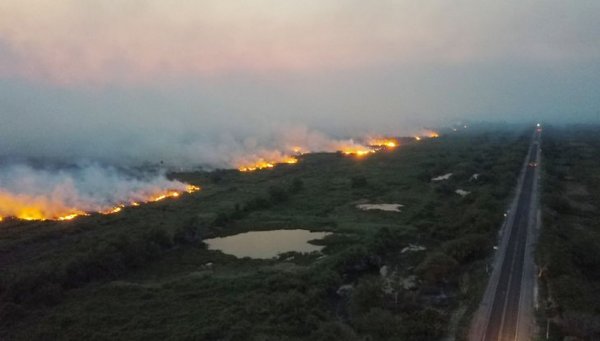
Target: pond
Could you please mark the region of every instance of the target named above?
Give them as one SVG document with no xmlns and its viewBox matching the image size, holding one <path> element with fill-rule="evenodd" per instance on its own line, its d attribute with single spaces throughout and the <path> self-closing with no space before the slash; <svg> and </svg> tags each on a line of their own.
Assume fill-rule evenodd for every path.
<svg viewBox="0 0 600 341">
<path fill-rule="evenodd" d="M 307 253 L 315 251 L 320 251 L 324 246 L 311 244 L 307 241 L 321 239 L 332 233 L 329 232 L 312 232 L 308 230 L 299 229 L 285 230 L 255 231 L 247 232 L 225 237 L 214 238 L 204 240 L 209 249 L 222 251 L 224 253 L 233 255 L 239 258 L 248 257 L 252 258 L 265 259 L 273 258 L 281 253 L 293 251 Z"/>
</svg>

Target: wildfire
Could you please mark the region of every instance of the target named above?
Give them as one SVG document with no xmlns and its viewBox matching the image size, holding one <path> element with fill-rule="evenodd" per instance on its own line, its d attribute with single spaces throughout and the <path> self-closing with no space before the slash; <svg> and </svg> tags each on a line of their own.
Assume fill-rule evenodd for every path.
<svg viewBox="0 0 600 341">
<path fill-rule="evenodd" d="M 284 159 L 284 163 L 290 164 L 294 164 L 298 162 L 298 159 L 293 157 L 290 157 L 285 160 Z"/>
<path fill-rule="evenodd" d="M 63 216 L 58 217 L 57 220 L 63 221 L 70 220 L 71 220 L 79 216 L 87 215 L 89 215 L 83 212 L 79 212 L 81 213 L 74 213 Z"/>
<path fill-rule="evenodd" d="M 346 155 L 352 155 L 360 157 L 365 156 L 372 153 L 375 153 L 375 150 L 363 147 L 347 147 L 349 148 L 342 149 L 341 152 Z"/>
<path fill-rule="evenodd" d="M 388 148 L 394 148 L 398 146 L 399 146 L 399 144 L 398 140 L 389 138 L 380 138 L 376 139 L 373 139 L 369 141 L 369 145 L 373 147 Z"/>
<path fill-rule="evenodd" d="M 118 213 L 122 211 L 126 206 L 125 204 L 119 204 L 115 206 L 106 208 L 99 207 L 86 211 L 66 206 L 59 202 L 55 202 L 50 198 L 39 197 L 23 195 L 14 195 L 7 192 L 3 192 L 0 188 L 0 212 L 4 214 L 0 218 L 0 223 L 6 216 L 28 221 L 37 220 L 50 220 L 65 221 L 72 220 L 81 216 L 87 216 L 94 212 L 106 215 Z M 198 191 L 200 187 L 187 184 L 184 190 L 169 190 L 147 195 L 146 199 L 142 198 L 131 201 L 129 205 L 134 206 L 138 206 L 142 203 L 154 202 L 169 198 L 178 198 L 183 192 L 192 193 Z"/>
<path fill-rule="evenodd" d="M 335 140 L 317 135 L 305 141 L 293 141 L 281 150 L 261 150 L 252 155 L 247 155 L 241 158 L 235 163 L 238 170 L 242 172 L 248 172 L 272 168 L 279 164 L 285 163 L 290 164 L 294 164 L 299 161 L 297 157 L 304 154 L 312 152 L 332 152 L 336 151 L 345 155 L 361 158 L 380 151 L 393 149 L 399 147 L 401 143 L 399 139 L 390 137 L 378 137 L 363 139 L 356 141 L 353 139 Z M 440 137 L 438 133 L 432 130 L 427 129 L 421 131 L 421 133 L 415 136 L 416 141 L 426 137 L 429 138 L 435 138 Z"/>
<path fill-rule="evenodd" d="M 426 130 L 422 133 L 422 137 L 423 136 L 430 138 L 437 138 L 439 137 L 439 133 L 435 131 L 431 130 Z"/>
<path fill-rule="evenodd" d="M 20 219 L 25 220 L 39 220 L 44 218 L 45 207 L 36 207 L 36 203 L 29 203 L 25 197 L 21 197 L 13 198 L 10 196 L 1 192 L 0 189 L 0 208 L 5 206 L 16 207 L 13 211 L 14 213 L 4 210 L 3 214 L 6 214 L 6 216 L 14 216 Z"/>
<path fill-rule="evenodd" d="M 169 192 L 152 197 L 149 201 L 151 202 L 155 202 L 160 201 L 166 198 L 174 198 L 179 197 L 180 193 L 176 191 L 169 191 Z"/>
<path fill-rule="evenodd" d="M 423 137 L 432 138 L 437 138 L 439 137 L 439 133 L 435 131 L 431 130 L 425 130 L 419 135 L 415 136 L 416 141 L 420 141 Z"/>
<path fill-rule="evenodd" d="M 121 211 L 124 206 L 125 205 L 120 205 L 98 212 L 105 215 L 107 215 L 117 213 Z"/>
<path fill-rule="evenodd" d="M 200 187 L 192 185 L 189 185 L 189 183 L 186 187 L 186 192 L 188 193 L 192 193 L 200 190 Z"/>
<path fill-rule="evenodd" d="M 253 164 L 239 167 L 239 171 L 244 172 L 254 171 L 262 169 L 273 168 L 277 164 L 285 163 L 288 164 L 294 164 L 298 162 L 297 158 L 290 156 L 286 156 L 276 161 L 268 161 L 261 159 Z"/>
<path fill-rule="evenodd" d="M 262 160 L 260 160 L 253 165 L 243 166 L 238 169 L 242 172 L 244 172 L 253 171 L 261 169 L 271 168 L 275 167 L 273 162 L 269 162 Z"/>
</svg>

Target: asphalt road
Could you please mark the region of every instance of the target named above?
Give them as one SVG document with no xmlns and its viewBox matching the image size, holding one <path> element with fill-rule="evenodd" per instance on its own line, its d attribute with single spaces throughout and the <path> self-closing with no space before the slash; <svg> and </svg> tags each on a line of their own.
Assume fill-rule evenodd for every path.
<svg viewBox="0 0 600 341">
<path fill-rule="evenodd" d="M 527 340 L 531 338 L 530 325 L 534 324 L 532 316 L 533 276 L 533 260 L 532 235 L 536 205 L 539 147 L 541 129 L 536 129 L 525 164 L 516 200 L 511 210 L 511 214 L 503 230 L 503 240 L 500 244 L 494 269 L 478 314 L 475 316 L 472 331 L 470 335 L 470 340 Z M 527 324 L 526 328 L 521 324 Z"/>
</svg>

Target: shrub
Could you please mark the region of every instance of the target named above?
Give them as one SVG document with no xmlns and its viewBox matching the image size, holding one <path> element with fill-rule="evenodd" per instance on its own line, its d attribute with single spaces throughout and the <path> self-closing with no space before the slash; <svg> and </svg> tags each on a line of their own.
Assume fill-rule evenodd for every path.
<svg viewBox="0 0 600 341">
<path fill-rule="evenodd" d="M 212 223 L 213 226 L 219 226 L 221 227 L 227 224 L 230 220 L 230 218 L 228 214 L 224 212 L 219 212 L 215 218 Z"/>
<path fill-rule="evenodd" d="M 405 332 L 401 340 L 437 340 L 441 338 L 446 331 L 447 321 L 446 317 L 436 310 L 428 308 L 423 310 L 409 315 L 403 320 L 403 324 Z"/>
<path fill-rule="evenodd" d="M 390 311 L 379 308 L 373 308 L 355 321 L 355 325 L 360 332 L 374 336 L 379 340 L 385 340 L 390 338 L 399 339 L 403 332 L 403 324 L 399 317 L 393 315 Z"/>
<path fill-rule="evenodd" d="M 470 234 L 459 238 L 451 240 L 443 244 L 442 248 L 446 254 L 450 256 L 460 263 L 465 263 L 486 256 L 491 248 L 489 238 L 482 234 Z"/>
<path fill-rule="evenodd" d="M 172 239 L 166 231 L 161 229 L 153 229 L 145 234 L 144 239 L 148 242 L 156 244 L 160 249 L 166 249 L 172 247 L 173 243 Z"/>
<path fill-rule="evenodd" d="M 293 194 L 296 193 L 300 192 L 304 187 L 304 182 L 299 178 L 295 178 L 292 182 L 289 189 L 289 192 Z"/>
<path fill-rule="evenodd" d="M 362 279 L 354 289 L 352 293 L 350 304 L 350 309 L 353 317 L 358 318 L 373 308 L 381 307 L 383 303 L 383 297 L 382 284 L 380 278 L 376 277 Z"/>
<path fill-rule="evenodd" d="M 288 200 L 289 196 L 287 192 L 282 188 L 278 186 L 270 186 L 268 190 L 271 202 L 275 204 L 284 202 Z"/>
<path fill-rule="evenodd" d="M 198 241 L 198 230 L 193 221 L 178 228 L 174 233 L 173 239 L 174 243 L 181 244 L 190 244 Z"/>
<path fill-rule="evenodd" d="M 326 322 L 320 324 L 318 328 L 314 333 L 310 335 L 310 340 L 321 341 L 335 341 L 342 340 L 351 341 L 358 340 L 358 338 L 352 329 L 352 328 L 341 322 Z"/>
<path fill-rule="evenodd" d="M 442 252 L 435 252 L 430 254 L 420 263 L 416 269 L 417 273 L 423 277 L 427 281 L 431 283 L 435 283 L 447 280 L 451 274 L 455 271 L 458 266 L 458 262 L 452 257 Z"/>
<path fill-rule="evenodd" d="M 566 214 L 570 212 L 571 207 L 569 203 L 565 198 L 560 195 L 556 194 L 550 194 L 552 195 L 548 195 L 545 201 L 548 206 L 560 214 Z"/>
<path fill-rule="evenodd" d="M 247 212 L 253 211 L 256 210 L 269 208 L 271 206 L 271 202 L 263 197 L 262 196 L 258 196 L 254 198 L 247 201 L 245 205 L 243 210 Z"/>
<path fill-rule="evenodd" d="M 355 176 L 351 178 L 351 187 L 354 188 L 359 188 L 367 186 L 368 183 L 366 177 L 361 175 L 359 176 Z"/>
</svg>

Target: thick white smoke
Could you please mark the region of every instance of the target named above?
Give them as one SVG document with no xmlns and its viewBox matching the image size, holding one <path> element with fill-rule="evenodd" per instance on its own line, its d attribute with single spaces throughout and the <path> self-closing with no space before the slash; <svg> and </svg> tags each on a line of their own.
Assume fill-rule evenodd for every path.
<svg viewBox="0 0 600 341">
<path fill-rule="evenodd" d="M 44 168 L 40 169 L 23 164 L 0 165 L 0 217 L 12 216 L 30 219 L 54 219 L 74 213 L 93 212 L 105 211 L 116 206 L 147 201 L 169 191 L 185 191 L 188 186 L 184 183 L 167 179 L 163 174 L 143 175 L 123 171 L 113 167 L 91 164 L 74 166 L 57 169 Z"/>
</svg>

